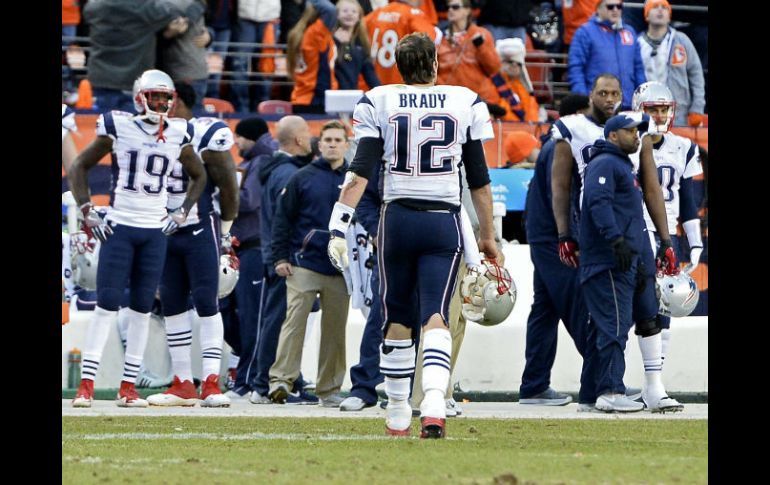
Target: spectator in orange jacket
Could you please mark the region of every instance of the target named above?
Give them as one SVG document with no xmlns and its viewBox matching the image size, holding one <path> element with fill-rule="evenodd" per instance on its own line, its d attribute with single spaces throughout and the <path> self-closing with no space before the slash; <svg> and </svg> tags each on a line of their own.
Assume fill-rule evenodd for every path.
<svg viewBox="0 0 770 485">
<path fill-rule="evenodd" d="M 294 80 L 295 84 L 291 94 L 291 102 L 295 113 L 307 112 L 324 113 L 325 89 L 338 89 L 338 85 L 334 71 L 337 49 L 331 32 L 319 17 L 319 13 L 309 2 L 302 16 L 295 26 L 289 32 L 287 44 L 287 75 Z"/>
<path fill-rule="evenodd" d="M 523 42 L 518 38 L 499 39 L 496 43 L 496 49 L 502 64 L 501 72 L 503 77 L 518 103 L 511 103 L 510 108 L 515 121 L 539 122 L 539 105 L 533 93 L 533 87 L 525 64 L 526 48 Z"/>
<path fill-rule="evenodd" d="M 494 46 L 494 40 L 490 32 L 472 22 L 470 0 L 448 0 L 448 16 L 449 24 L 437 49 L 437 56 L 439 61 L 437 84 L 457 85 L 466 87 L 478 93 L 490 108 L 490 113 L 499 117 L 505 115 L 505 107 L 501 107 L 501 97 L 491 78 L 501 70 L 501 62 Z"/>
</svg>

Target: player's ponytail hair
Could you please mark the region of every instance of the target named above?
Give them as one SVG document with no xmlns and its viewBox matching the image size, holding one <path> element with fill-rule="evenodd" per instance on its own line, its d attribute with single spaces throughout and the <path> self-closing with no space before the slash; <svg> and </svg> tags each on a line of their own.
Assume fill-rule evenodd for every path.
<svg viewBox="0 0 770 485">
<path fill-rule="evenodd" d="M 436 59 L 436 50 L 434 42 L 424 33 L 420 32 L 416 32 L 405 36 L 398 43 L 395 54 L 398 69 L 406 84 L 426 84 L 434 82 L 436 74 L 434 67 L 434 62 Z"/>
<path fill-rule="evenodd" d="M 319 18 L 319 13 L 309 2 L 302 15 L 293 28 L 289 32 L 287 38 L 287 77 L 292 80 L 294 79 L 294 73 L 297 66 L 297 59 L 300 52 L 302 39 L 308 27 Z"/>
</svg>

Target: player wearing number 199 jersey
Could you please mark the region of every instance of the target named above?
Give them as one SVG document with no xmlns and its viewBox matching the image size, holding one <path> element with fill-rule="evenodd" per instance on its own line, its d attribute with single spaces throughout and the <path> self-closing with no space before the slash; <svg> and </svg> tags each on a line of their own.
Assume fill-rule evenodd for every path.
<svg viewBox="0 0 770 485">
<path fill-rule="evenodd" d="M 150 312 L 165 258 L 166 242 L 165 228 L 184 222 L 186 214 L 200 195 L 205 185 L 206 175 L 200 160 L 190 147 L 194 129 L 183 119 L 169 118 L 176 97 L 173 81 L 163 71 L 151 70 L 144 73 L 134 84 L 135 104 L 140 116 L 118 111 L 107 112 L 97 119 L 97 138 L 75 159 L 69 176 L 70 186 L 83 214 L 83 231 L 102 240 L 97 273 L 97 304 L 85 344 L 80 386 L 72 405 L 78 407 L 90 407 L 93 396 L 93 383 L 110 328 L 114 325 L 125 287 L 130 287 L 129 319 L 123 376 L 116 404 L 125 407 L 146 407 L 148 402 L 138 397 L 134 385 L 146 346 Z M 111 200 L 106 219 L 102 219 L 89 201 L 87 173 L 101 158 L 111 152 L 113 173 Z M 185 200 L 181 208 L 169 214 L 167 210 L 166 178 L 178 158 L 191 178 Z"/>
<path fill-rule="evenodd" d="M 415 348 L 412 335 L 424 329 L 423 400 L 421 404 L 421 438 L 444 438 L 446 410 L 444 398 L 450 372 L 451 336 L 447 328 L 449 302 L 454 291 L 463 243 L 459 211 L 462 186 L 458 167 L 464 163 L 467 180 L 478 216 L 481 234 L 479 248 L 491 260 L 497 256 L 491 213 L 491 193 L 482 142 L 493 137 L 488 110 L 477 94 L 464 87 L 435 85 L 437 62 L 435 44 L 423 33 L 409 34 L 400 41 L 395 53 L 397 65 L 407 84 L 377 87 L 364 95 L 354 109 L 353 124 L 358 147 L 330 221 L 329 257 L 340 270 L 345 264 L 342 255 L 347 253 L 344 235 L 373 170 L 384 162 L 384 190 L 377 244 L 381 274 L 380 291 L 383 308 L 385 337 L 380 356 L 380 366 L 389 400 L 385 431 L 391 435 L 408 435 L 412 409 L 408 403 L 410 377 L 414 374 Z"/>
</svg>

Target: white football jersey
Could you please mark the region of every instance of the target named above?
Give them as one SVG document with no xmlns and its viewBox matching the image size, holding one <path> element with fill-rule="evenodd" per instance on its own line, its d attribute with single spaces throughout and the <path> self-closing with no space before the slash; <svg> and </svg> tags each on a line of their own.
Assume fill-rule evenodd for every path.
<svg viewBox="0 0 770 485">
<path fill-rule="evenodd" d="M 194 135 L 193 126 L 181 118 L 164 119 L 166 126 L 163 132 L 166 141 L 158 141 L 158 126 L 150 124 L 127 112 L 111 111 L 98 116 L 96 131 L 97 136 L 108 136 L 113 139 L 112 156 L 112 195 L 106 218 L 116 223 L 134 227 L 149 228 L 162 228 L 167 214 L 167 201 L 166 180 L 183 147 L 191 142 Z"/>
<path fill-rule="evenodd" d="M 666 133 L 658 144 L 653 144 L 653 155 L 663 193 L 667 217 L 669 233 L 675 236 L 680 209 L 679 189 L 681 179 L 692 177 L 703 173 L 697 145 L 689 139 L 670 133 Z M 644 217 L 648 229 L 654 232 L 655 228 L 645 205 L 644 210 Z"/>
<path fill-rule="evenodd" d="M 583 114 L 575 114 L 562 117 L 554 123 L 551 129 L 553 139 L 558 140 L 564 140 L 569 143 L 573 157 L 576 162 L 581 183 L 579 200 L 582 208 L 583 189 L 585 168 L 589 157 L 589 150 L 596 140 L 604 139 L 604 127 L 598 124 L 596 120 Z"/>
<path fill-rule="evenodd" d="M 486 141 L 494 137 L 492 126 L 487 106 L 476 93 L 464 87 L 445 85 L 422 87 L 400 84 L 378 86 L 367 92 L 357 104 L 353 114 L 353 126 L 356 140 L 366 137 L 380 138 L 384 139 L 384 202 L 405 198 L 440 201 L 460 205 L 461 184 L 457 169 L 462 157 L 462 144 L 472 140 Z"/>
<path fill-rule="evenodd" d="M 234 136 L 227 124 L 217 118 L 209 117 L 191 118 L 188 122 L 194 126 L 194 136 L 192 145 L 196 153 L 200 156 L 204 150 L 221 151 L 229 151 L 234 143 Z M 166 206 L 170 209 L 176 209 L 183 204 L 186 194 L 189 178 L 182 165 L 177 159 L 174 163 L 172 171 L 168 176 L 167 183 L 168 201 Z M 207 214 L 211 212 L 214 184 L 208 181 L 206 188 L 196 203 L 192 207 L 185 222 L 182 227 L 193 225 L 200 222 L 199 213 Z"/>
<path fill-rule="evenodd" d="M 73 132 L 77 132 L 77 126 L 75 122 L 75 114 L 74 110 L 65 104 L 62 103 L 62 139 L 63 141 L 68 132 L 72 131 Z"/>
</svg>

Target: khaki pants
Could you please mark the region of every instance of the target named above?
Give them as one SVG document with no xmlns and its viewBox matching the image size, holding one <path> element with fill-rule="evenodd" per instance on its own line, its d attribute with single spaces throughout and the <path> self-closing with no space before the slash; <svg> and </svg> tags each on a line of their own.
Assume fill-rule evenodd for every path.
<svg viewBox="0 0 770 485">
<path fill-rule="evenodd" d="M 308 317 L 317 294 L 319 293 L 322 310 L 321 327 L 321 335 L 316 392 L 317 396 L 323 398 L 340 391 L 346 371 L 346 327 L 349 304 L 349 299 L 343 275 L 329 276 L 299 267 L 293 266 L 293 276 L 287 277 L 287 313 L 280 332 L 276 354 L 276 359 L 269 372 L 270 392 L 276 389 L 279 383 L 283 383 L 290 389 L 300 373 L 302 352 Z"/>
<path fill-rule="evenodd" d="M 452 347 L 450 363 L 451 368 L 450 373 L 450 377 L 446 394 L 446 399 L 450 399 L 453 395 L 452 376 L 459 353 L 465 335 L 466 322 L 461 313 L 462 305 L 462 298 L 460 289 L 462 280 L 467 275 L 467 270 L 463 257 L 460 263 L 460 267 L 458 271 L 456 288 L 449 306 L 449 328 L 452 339 Z M 421 336 L 417 356 L 417 361 L 416 365 L 412 391 L 412 407 L 416 409 L 419 407 L 424 396 L 422 388 L 423 342 L 423 338 Z"/>
</svg>

